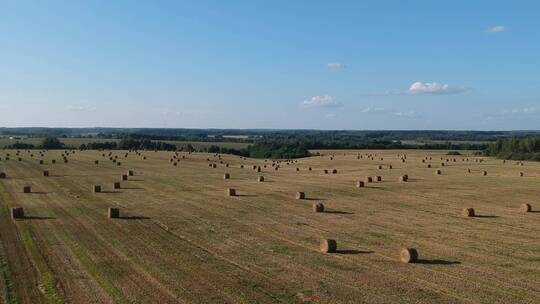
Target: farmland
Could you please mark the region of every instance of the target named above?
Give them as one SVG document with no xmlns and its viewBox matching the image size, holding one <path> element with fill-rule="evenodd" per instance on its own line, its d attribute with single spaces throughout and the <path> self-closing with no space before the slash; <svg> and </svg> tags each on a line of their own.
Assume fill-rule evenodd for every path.
<svg viewBox="0 0 540 304">
<path fill-rule="evenodd" d="M 271 161 L 246 159 L 230 155 L 217 156 L 203 153 L 145 152 L 111 151 L 76 151 L 67 156 L 68 162 L 64 164 L 60 151 L 47 151 L 42 158 L 38 151 L 4 151 L 0 152 L 0 172 L 6 172 L 6 179 L 0 179 L 0 287 L 3 303 L 540 303 L 540 297 L 540 164 L 463 156 L 447 156 L 445 151 L 341 151 L 337 150 L 317 151 L 324 155 L 280 163 L 276 171 Z M 417 248 L 419 255 L 418 263 L 401 263 L 399 257 L 401 248 Z M 338 244 L 336 253 L 322 253 L 319 248 L 320 239 L 334 239 Z M 355 183 L 367 176 L 381 176 L 382 180 L 357 188 Z M 25 218 L 11 220 L 11 207 L 23 207 Z M 120 208 L 120 219 L 108 219 L 106 210 L 111 207 Z M 477 217 L 462 217 L 462 208 L 474 207 Z M 522 203 L 531 203 L 533 211 L 525 214 L 518 209 Z M 315 213 L 312 209 L 313 203 L 323 203 L 325 212 Z M 125 181 L 120 179 L 129 169 L 135 173 Z M 294 199 L 297 191 L 305 192 L 306 199 Z M 228 187 L 236 190 L 236 196 L 225 196 Z M 93 185 L 102 185 L 102 193 L 93 193 Z M 121 182 L 121 189 L 113 189 L 113 182 Z M 31 193 L 23 193 L 23 186 L 31 186 Z M 407 182 L 398 182 L 405 173 L 409 178 Z M 43 176 L 43 170 L 49 170 L 49 177 Z"/>
</svg>

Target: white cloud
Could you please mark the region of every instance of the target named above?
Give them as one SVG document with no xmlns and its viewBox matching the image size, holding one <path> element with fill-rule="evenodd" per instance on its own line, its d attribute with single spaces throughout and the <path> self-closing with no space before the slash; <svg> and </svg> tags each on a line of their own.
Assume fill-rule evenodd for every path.
<svg viewBox="0 0 540 304">
<path fill-rule="evenodd" d="M 489 29 L 486 30 L 487 33 L 499 33 L 507 31 L 507 28 L 504 26 L 500 25 L 489 28 Z"/>
<path fill-rule="evenodd" d="M 537 112 L 537 108 L 535 107 L 527 107 L 523 108 L 517 108 L 510 110 L 505 110 L 504 109 L 503 114 L 533 114 Z"/>
<path fill-rule="evenodd" d="M 328 68 L 333 69 L 341 69 L 346 67 L 346 65 L 341 63 L 328 63 L 327 66 Z"/>
<path fill-rule="evenodd" d="M 434 82 L 415 82 L 408 89 L 407 93 L 412 95 L 431 94 L 439 95 L 456 94 L 462 93 L 468 90 L 467 88 L 457 87 L 451 87 L 447 84 Z"/>
<path fill-rule="evenodd" d="M 390 115 L 407 118 L 417 118 L 421 116 L 421 114 L 417 112 L 412 110 L 402 111 L 397 111 L 395 110 L 382 107 L 368 107 L 362 110 L 361 109 L 361 113 L 372 114 L 386 115 Z"/>
<path fill-rule="evenodd" d="M 403 111 L 405 112 L 397 111 L 399 112 L 394 112 L 393 115 L 401 117 L 412 118 L 416 118 L 420 116 L 420 114 L 418 112 L 411 110 L 407 111 Z"/>
<path fill-rule="evenodd" d="M 391 110 L 381 107 L 368 107 L 362 110 L 361 109 L 361 113 L 374 113 L 383 114 L 391 112 Z"/>
<path fill-rule="evenodd" d="M 79 112 L 88 112 L 95 111 L 97 107 L 89 106 L 73 105 L 69 105 L 64 108 L 68 111 Z"/>
<path fill-rule="evenodd" d="M 331 119 L 335 118 L 337 115 L 334 113 L 329 113 L 325 115 L 326 118 Z"/>
<path fill-rule="evenodd" d="M 323 96 L 315 96 L 310 99 L 311 100 L 306 100 L 303 102 L 303 106 L 307 108 L 324 108 L 339 107 L 343 105 L 335 100 L 337 99 L 333 96 L 325 95 Z"/>
</svg>

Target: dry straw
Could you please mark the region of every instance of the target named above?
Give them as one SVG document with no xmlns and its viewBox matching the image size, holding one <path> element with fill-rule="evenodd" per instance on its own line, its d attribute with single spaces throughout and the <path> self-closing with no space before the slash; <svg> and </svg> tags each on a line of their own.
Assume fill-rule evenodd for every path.
<svg viewBox="0 0 540 304">
<path fill-rule="evenodd" d="M 93 192 L 96 193 L 100 193 L 101 191 L 101 186 L 99 185 L 94 185 L 93 188 Z"/>
<path fill-rule="evenodd" d="M 313 211 L 317 213 L 324 212 L 324 205 L 321 203 L 314 203 L 312 206 Z"/>
<path fill-rule="evenodd" d="M 365 182 L 363 181 L 357 181 L 357 187 L 360 188 L 366 187 L 365 186 Z"/>
<path fill-rule="evenodd" d="M 530 204 L 526 203 L 522 204 L 521 204 L 519 209 L 520 211 L 525 213 L 533 211 L 532 210 L 532 206 Z"/>
<path fill-rule="evenodd" d="M 464 208 L 462 211 L 462 215 L 465 217 L 473 217 L 475 216 L 475 212 L 474 208 Z"/>
<path fill-rule="evenodd" d="M 31 193 L 31 187 L 29 186 L 24 186 L 23 188 L 23 192 L 26 193 Z"/>
<path fill-rule="evenodd" d="M 305 193 L 303 192 L 296 192 L 296 199 L 305 199 Z"/>
<path fill-rule="evenodd" d="M 405 248 L 401 250 L 400 255 L 400 260 L 405 263 L 414 263 L 418 261 L 418 253 L 416 249 L 414 248 Z"/>
<path fill-rule="evenodd" d="M 109 219 L 118 218 L 120 217 L 120 212 L 119 208 L 108 208 L 108 217 Z"/>
<path fill-rule="evenodd" d="M 324 253 L 332 253 L 336 252 L 337 248 L 337 243 L 335 240 L 331 239 L 322 239 L 320 243 L 320 251 Z"/>
<path fill-rule="evenodd" d="M 232 196 L 236 196 L 236 190 L 232 188 L 227 188 L 226 193 L 227 196 L 232 197 Z"/>
<path fill-rule="evenodd" d="M 15 207 L 11 208 L 11 218 L 14 219 L 20 219 L 24 218 L 24 209 L 21 207 Z"/>
</svg>

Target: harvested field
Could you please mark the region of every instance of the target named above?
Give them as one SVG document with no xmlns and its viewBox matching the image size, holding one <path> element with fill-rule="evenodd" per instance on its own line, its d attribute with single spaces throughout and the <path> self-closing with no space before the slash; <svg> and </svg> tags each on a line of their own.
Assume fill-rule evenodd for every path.
<svg viewBox="0 0 540 304">
<path fill-rule="evenodd" d="M 334 157 L 312 157 L 301 159 L 292 166 L 262 169 L 266 182 L 260 183 L 258 170 L 240 169 L 241 165 L 263 167 L 265 160 L 245 159 L 230 155 L 220 155 L 223 162 L 231 165 L 226 169 L 234 178 L 225 180 L 223 171 L 207 164 L 220 161 L 215 155 L 200 153 L 186 154 L 177 168 L 169 164 L 171 152 L 146 152 L 147 160 L 126 151 L 113 151 L 113 155 L 122 155 L 123 167 L 119 167 L 95 150 L 70 153 L 68 163 L 57 162 L 49 178 L 42 175 L 44 167 L 25 153 L 21 153 L 22 161 L 5 159 L 7 151 L 0 151 L 0 170 L 8 176 L 0 180 L 0 258 L 3 262 L 1 303 L 421 303 L 540 303 L 540 256 L 537 237 L 540 233 L 540 212 L 539 163 L 525 162 L 523 167 L 489 158 L 476 162 L 474 157 L 445 163 L 443 175 L 435 175 L 422 159 L 445 157 L 446 151 L 320 151 Z M 366 153 L 385 159 L 384 166 L 391 166 L 380 182 L 368 183 L 359 191 L 357 182 L 382 173 Z M 415 248 L 420 255 L 413 263 L 402 263 L 402 248 Z M 122 187 L 107 191 L 126 171 L 126 165 L 137 173 L 122 182 Z M 47 151 L 42 157 L 46 165 L 61 157 L 62 151 Z M 24 219 L 11 220 L 11 207 L 24 208 Z M 121 217 L 108 219 L 107 208 L 119 208 Z M 475 208 L 476 217 L 462 217 L 463 208 Z M 89 191 L 93 185 L 106 185 L 99 195 Z M 224 189 L 238 189 L 235 198 L 225 197 Z M 335 168 L 340 174 L 321 175 L 326 168 Z M 300 190 L 306 193 L 306 199 L 296 200 L 295 193 Z M 314 212 L 314 203 L 324 204 L 324 212 Z M 409 176 L 407 184 L 398 181 L 405 173 Z M 33 192 L 25 195 L 22 189 L 31 185 Z M 320 240 L 336 240 L 336 248 Z M 528 212 L 523 212 L 525 202 L 533 207 Z M 470 167 L 476 174 L 463 174 Z M 405 155 L 405 163 L 397 155 Z M 96 166 L 95 159 L 103 160 Z"/>
</svg>

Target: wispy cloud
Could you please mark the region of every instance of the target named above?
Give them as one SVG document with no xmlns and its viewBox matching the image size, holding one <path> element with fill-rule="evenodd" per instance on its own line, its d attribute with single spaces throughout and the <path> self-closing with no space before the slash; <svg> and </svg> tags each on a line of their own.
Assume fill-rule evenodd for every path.
<svg viewBox="0 0 540 304">
<path fill-rule="evenodd" d="M 440 95 L 457 94 L 462 93 L 468 90 L 467 88 L 459 87 L 452 87 L 448 84 L 433 82 L 415 82 L 408 89 L 407 93 L 411 95 L 425 95 L 429 94 L 436 95 Z"/>
<path fill-rule="evenodd" d="M 315 96 L 310 99 L 303 102 L 303 106 L 306 108 L 329 108 L 338 107 L 342 106 L 342 104 L 336 100 L 337 99 L 333 96 L 325 95 L 321 96 Z"/>
<path fill-rule="evenodd" d="M 328 68 L 333 69 L 341 69 L 346 67 L 346 65 L 342 63 L 328 63 L 327 66 Z"/>
<path fill-rule="evenodd" d="M 80 105 L 67 105 L 65 108 L 65 110 L 69 111 L 78 112 L 91 112 L 96 110 L 96 107 L 92 106 Z"/>
<path fill-rule="evenodd" d="M 494 114 L 487 115 L 485 116 L 485 120 L 501 120 L 521 118 L 529 117 L 533 116 L 533 117 L 537 116 L 535 114 L 539 113 L 538 109 L 535 107 L 524 107 L 522 108 L 506 109 Z"/>
<path fill-rule="evenodd" d="M 496 25 L 498 26 L 494 26 L 486 30 L 487 33 L 499 33 L 507 31 L 507 29 L 506 27 L 501 25 Z"/>
<path fill-rule="evenodd" d="M 392 109 L 381 107 L 368 107 L 363 109 L 359 112 L 369 114 L 388 115 L 406 118 L 417 118 L 421 117 L 421 113 L 411 110 L 403 111 L 399 111 Z"/>
<path fill-rule="evenodd" d="M 334 113 L 329 113 L 324 116 L 328 119 L 332 119 L 336 117 L 337 115 Z"/>
</svg>

